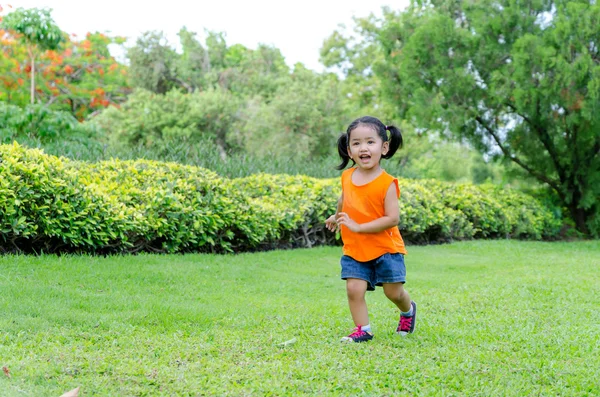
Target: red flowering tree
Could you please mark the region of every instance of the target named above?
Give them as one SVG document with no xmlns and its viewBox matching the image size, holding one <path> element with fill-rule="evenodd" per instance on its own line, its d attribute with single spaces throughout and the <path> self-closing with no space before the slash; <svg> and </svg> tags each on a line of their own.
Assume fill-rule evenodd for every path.
<svg viewBox="0 0 600 397">
<path fill-rule="evenodd" d="M 47 49 L 38 55 L 34 67 L 30 62 L 27 44 L 23 41 L 19 32 L 12 30 L 0 30 L 0 100 L 22 106 L 26 104 L 26 80 L 35 78 L 38 82 L 33 93 L 35 101 L 58 110 L 67 110 L 81 120 L 90 114 L 103 108 L 123 102 L 131 91 L 127 81 L 127 69 L 125 65 L 118 63 L 110 53 L 109 45 L 123 45 L 125 38 L 110 37 L 101 33 L 88 33 L 83 40 L 77 40 L 76 34 L 69 36 L 61 31 L 61 41 L 55 49 Z M 4 17 L 2 26 L 7 27 L 6 21 L 14 12 Z"/>
<path fill-rule="evenodd" d="M 61 31 L 51 18 L 49 9 L 27 9 L 19 8 L 14 11 L 2 19 L 1 24 L 2 27 L 15 32 L 16 39 L 26 48 L 31 72 L 30 75 L 31 82 L 30 87 L 30 100 L 32 105 L 34 103 L 35 93 L 35 58 L 41 52 L 45 50 L 55 50 L 61 42 L 63 35 Z"/>
</svg>

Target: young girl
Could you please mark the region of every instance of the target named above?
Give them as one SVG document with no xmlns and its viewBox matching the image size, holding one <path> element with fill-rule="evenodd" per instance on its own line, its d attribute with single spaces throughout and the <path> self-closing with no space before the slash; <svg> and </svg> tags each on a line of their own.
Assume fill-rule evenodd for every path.
<svg viewBox="0 0 600 397">
<path fill-rule="evenodd" d="M 341 278 L 345 280 L 350 310 L 356 329 L 342 341 L 365 342 L 374 338 L 370 327 L 365 295 L 367 290 L 374 290 L 376 286 L 383 286 L 384 294 L 400 309 L 400 318 L 396 333 L 404 336 L 414 331 L 416 318 L 416 306 L 403 287 L 406 276 L 404 260 L 405 247 L 397 225 L 399 221 L 399 208 L 398 201 L 400 194 L 397 179 L 386 173 L 380 166 L 381 158 L 390 159 L 402 144 L 401 132 L 395 126 L 386 126 L 376 118 L 367 116 L 358 119 L 351 123 L 346 132 L 338 140 L 338 152 L 343 161 L 337 169 L 343 170 L 351 159 L 355 166 L 342 172 L 342 195 L 338 201 L 337 212 L 326 220 L 326 227 L 334 232 L 340 227 L 343 244 L 343 255 L 341 259 Z"/>
</svg>

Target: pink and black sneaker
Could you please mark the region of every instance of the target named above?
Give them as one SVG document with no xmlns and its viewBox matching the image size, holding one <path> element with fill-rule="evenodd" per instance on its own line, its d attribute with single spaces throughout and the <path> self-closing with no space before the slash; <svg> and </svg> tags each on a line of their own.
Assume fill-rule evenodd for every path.
<svg viewBox="0 0 600 397">
<path fill-rule="evenodd" d="M 356 343 L 371 341 L 369 340 L 373 339 L 373 335 L 371 332 L 365 331 L 362 330 L 360 325 L 358 325 L 351 334 L 347 336 L 342 338 L 341 341 L 348 342 L 358 342 Z"/>
<path fill-rule="evenodd" d="M 400 318 L 396 333 L 402 336 L 406 336 L 408 334 L 413 332 L 415 328 L 416 320 L 417 308 L 415 302 L 411 302 L 412 312 L 412 316 L 400 316 Z"/>
</svg>

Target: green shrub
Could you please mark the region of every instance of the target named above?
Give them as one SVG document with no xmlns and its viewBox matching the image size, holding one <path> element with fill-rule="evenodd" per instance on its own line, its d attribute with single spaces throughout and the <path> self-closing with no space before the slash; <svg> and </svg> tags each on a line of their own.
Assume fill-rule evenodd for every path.
<svg viewBox="0 0 600 397">
<path fill-rule="evenodd" d="M 52 110 L 43 105 L 28 105 L 22 108 L 17 106 L 11 105 L 4 102 L 0 102 L 0 143 L 12 143 L 15 139 L 23 142 L 29 140 L 37 140 L 43 143 L 61 140 L 70 139 L 74 137 L 89 137 L 95 134 L 94 127 L 88 124 L 80 124 L 69 112 Z"/>
<path fill-rule="evenodd" d="M 53 252 L 73 251 L 98 253 L 147 251 L 154 252 L 235 252 L 283 247 L 308 247 L 320 244 L 339 244 L 334 235 L 324 229 L 324 220 L 335 210 L 340 191 L 340 178 L 320 179 L 303 176 L 259 174 L 237 179 L 226 179 L 204 168 L 147 160 L 112 160 L 96 163 L 79 162 L 47 155 L 37 149 L 27 149 L 16 144 L 0 146 L 0 246 L 4 251 Z M 557 235 L 561 224 L 551 211 L 530 196 L 492 186 L 477 187 L 470 185 L 400 179 L 402 194 L 400 201 L 400 228 L 406 240 L 415 243 L 447 241 L 482 237 L 551 238 Z"/>
<path fill-rule="evenodd" d="M 0 146 L 0 230 L 5 249 L 19 249 L 27 251 L 40 251 L 49 252 L 80 249 L 93 251 L 100 248 L 115 246 L 126 248 L 130 245 L 127 236 L 136 225 L 136 220 L 129 208 L 114 197 L 97 190 L 92 186 L 86 186 L 78 181 L 79 176 L 78 167 L 74 166 L 67 167 L 61 159 L 43 154 L 40 150 L 26 149 L 16 144 Z"/>
<path fill-rule="evenodd" d="M 554 238 L 558 235 L 562 222 L 556 214 L 533 197 L 517 191 L 493 185 L 475 185 L 464 183 L 451 183 L 432 180 L 410 181 L 407 187 L 409 192 L 416 186 L 421 186 L 426 191 L 432 193 L 421 205 L 429 207 L 432 214 L 427 219 L 442 220 L 441 224 L 434 222 L 435 230 L 439 229 L 439 234 L 435 233 L 431 236 L 434 240 L 462 239 L 467 238 L 512 238 L 547 239 Z"/>
<path fill-rule="evenodd" d="M 305 246 L 310 247 L 315 244 L 335 244 L 335 236 L 327 232 L 324 226 L 324 219 L 335 210 L 338 198 L 341 191 L 336 181 L 329 179 L 319 179 L 303 176 L 258 174 L 242 178 L 232 179 L 230 183 L 233 189 L 238 189 L 257 208 L 261 208 L 263 212 L 277 227 L 277 246 Z"/>
<path fill-rule="evenodd" d="M 282 157 L 299 158 L 307 162 L 327 156 L 336 146 L 337 138 L 344 129 L 348 117 L 345 111 L 337 79 L 330 76 L 316 77 L 313 72 L 297 64 L 289 84 L 280 86 L 271 100 L 265 103 L 260 97 L 248 102 L 243 110 L 243 119 L 239 126 L 239 146 L 244 148 L 245 152 L 259 158 L 271 158 L 273 154 Z"/>
<path fill-rule="evenodd" d="M 228 189 L 224 179 L 220 178 L 213 172 L 205 169 L 171 163 L 163 163 L 146 160 L 112 161 L 84 165 L 72 163 L 70 167 L 79 167 L 79 182 L 86 186 L 91 186 L 103 193 L 115 198 L 118 202 L 125 203 L 138 223 L 129 238 L 134 250 L 162 252 L 197 251 L 230 251 L 237 247 L 252 248 L 275 232 L 268 225 L 261 224 L 251 215 L 259 212 L 247 204 L 247 199 L 237 192 Z"/>
<path fill-rule="evenodd" d="M 227 132 L 233 130 L 232 126 L 237 121 L 239 105 L 238 100 L 229 93 L 218 89 L 187 94 L 174 90 L 162 95 L 139 89 L 130 96 L 127 101 L 118 108 L 113 107 L 107 109 L 94 118 L 92 124 L 107 132 L 111 141 L 115 144 L 131 146 L 141 145 L 147 147 L 159 146 L 171 142 L 187 142 L 191 143 L 205 141 L 217 142 L 223 149 L 233 146 L 229 144 L 234 141 L 228 136 Z"/>
<path fill-rule="evenodd" d="M 401 197 L 399 201 L 400 211 L 400 220 L 399 227 L 405 240 L 415 243 L 427 243 L 432 242 L 468 239 L 474 236 L 473 226 L 469 221 L 467 215 L 460 211 L 446 206 L 440 198 L 440 192 L 447 184 L 440 183 L 434 190 L 426 181 L 399 179 L 399 184 L 401 191 Z"/>
</svg>

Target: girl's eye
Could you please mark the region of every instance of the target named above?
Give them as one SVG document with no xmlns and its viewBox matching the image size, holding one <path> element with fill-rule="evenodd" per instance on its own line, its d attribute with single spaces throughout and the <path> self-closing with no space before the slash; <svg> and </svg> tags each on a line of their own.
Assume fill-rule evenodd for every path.
<svg viewBox="0 0 600 397">
<path fill-rule="evenodd" d="M 368 141 L 368 144 L 373 144 L 376 142 L 374 141 Z"/>
</svg>

